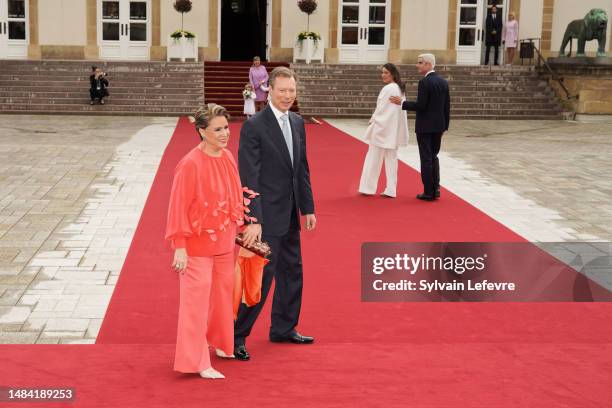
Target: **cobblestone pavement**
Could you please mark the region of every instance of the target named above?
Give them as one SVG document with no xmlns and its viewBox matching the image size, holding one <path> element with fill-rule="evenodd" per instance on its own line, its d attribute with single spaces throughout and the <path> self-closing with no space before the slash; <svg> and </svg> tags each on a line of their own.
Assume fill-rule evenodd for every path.
<svg viewBox="0 0 612 408">
<path fill-rule="evenodd" d="M 0 343 L 90 343 L 94 342 L 162 154 L 175 126 L 176 119 L 158 118 L 61 116 L 3 116 L 0 126 L 0 291 Z"/>
<path fill-rule="evenodd" d="M 1 116 L 0 131 L 0 334 L 0 343 L 93 343 L 96 337 L 158 165 L 175 125 L 176 119 L 159 118 L 61 116 Z M 531 241 L 612 240 L 612 176 L 612 125 L 562 122 L 456 121 L 444 139 L 441 159 L 442 185 Z M 329 120 L 333 124 L 361 139 L 367 120 Z M 411 134 L 410 146 L 400 151 L 400 158 L 411 166 L 419 168 L 415 139 Z"/>
</svg>

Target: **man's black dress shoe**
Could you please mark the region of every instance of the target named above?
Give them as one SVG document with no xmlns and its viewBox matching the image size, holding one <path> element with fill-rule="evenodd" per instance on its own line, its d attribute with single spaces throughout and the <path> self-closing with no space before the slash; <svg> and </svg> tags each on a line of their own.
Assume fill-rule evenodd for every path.
<svg viewBox="0 0 612 408">
<path fill-rule="evenodd" d="M 435 198 L 439 198 L 440 196 L 440 190 L 438 189 L 436 189 L 435 194 Z"/>
<path fill-rule="evenodd" d="M 314 338 L 309 336 L 303 336 L 297 332 L 293 332 L 292 334 L 287 337 L 282 337 L 270 336 L 270 341 L 277 343 L 290 342 L 296 344 L 310 344 L 314 342 Z"/>
<path fill-rule="evenodd" d="M 234 355 L 236 360 L 247 361 L 250 359 L 250 356 L 245 346 L 246 345 L 236 345 L 234 349 Z"/>
<path fill-rule="evenodd" d="M 415 197 L 418 199 L 426 201 L 434 201 L 436 197 L 423 194 L 419 194 Z"/>
</svg>

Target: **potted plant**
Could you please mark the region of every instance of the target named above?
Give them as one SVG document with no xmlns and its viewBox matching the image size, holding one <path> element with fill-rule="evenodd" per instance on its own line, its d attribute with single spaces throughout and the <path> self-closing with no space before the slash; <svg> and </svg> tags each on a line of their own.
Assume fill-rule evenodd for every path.
<svg viewBox="0 0 612 408">
<path fill-rule="evenodd" d="M 173 58 L 178 58 L 183 62 L 187 59 L 194 59 L 194 61 L 198 61 L 198 45 L 196 35 L 190 31 L 184 30 L 184 14 L 192 10 L 192 0 L 175 0 L 174 5 L 175 10 L 181 14 L 181 29 L 177 30 L 170 34 L 168 41 L 167 54 L 167 60 L 169 61 Z"/>
<path fill-rule="evenodd" d="M 311 14 L 313 14 L 317 7 L 317 3 L 316 0 L 298 0 L 297 4 L 301 11 L 307 14 L 307 30 L 298 33 L 295 46 L 294 47 L 294 63 L 298 60 L 304 60 L 307 64 L 312 60 L 319 60 L 322 64 L 323 60 L 323 47 L 321 43 L 322 39 L 319 33 L 309 30 L 309 19 Z"/>
</svg>

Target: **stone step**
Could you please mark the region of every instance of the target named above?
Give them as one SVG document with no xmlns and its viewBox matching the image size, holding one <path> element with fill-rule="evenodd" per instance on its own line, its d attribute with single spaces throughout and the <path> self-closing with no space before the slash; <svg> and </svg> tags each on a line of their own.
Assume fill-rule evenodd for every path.
<svg viewBox="0 0 612 408">
<path fill-rule="evenodd" d="M 551 90 L 543 85 L 535 87 L 519 86 L 514 87 L 506 85 L 507 86 L 502 85 L 494 87 L 477 87 L 473 86 L 455 87 L 451 85 L 449 88 L 451 96 L 457 92 L 470 93 L 480 92 L 489 94 L 494 93 L 506 96 L 518 93 L 528 93 L 530 92 L 545 93 L 553 92 Z M 298 95 L 319 94 L 324 91 L 329 90 L 336 91 L 337 94 L 342 94 L 346 91 L 357 91 L 361 92 L 365 95 L 370 95 L 374 97 L 378 96 L 380 88 L 366 86 L 357 88 L 357 87 L 350 88 L 349 86 L 342 87 L 331 87 L 327 89 L 323 88 L 298 88 Z M 416 94 L 416 88 L 414 91 L 410 90 L 408 91 L 408 95 Z"/>
<path fill-rule="evenodd" d="M 161 107 L 174 106 L 179 107 L 190 106 L 204 102 L 204 98 L 197 100 L 168 100 L 130 99 L 119 99 L 111 97 L 105 99 L 107 104 L 131 106 L 157 106 Z M 81 105 L 89 103 L 89 97 L 84 97 L 80 99 L 70 98 L 59 98 L 37 99 L 28 98 L 0 97 L 0 104 L 18 104 L 41 105 Z"/>
<path fill-rule="evenodd" d="M 117 80 L 110 82 L 109 89 L 116 88 L 143 88 L 147 87 L 161 89 L 168 87 L 169 88 L 203 88 L 203 84 L 200 84 L 187 81 L 152 81 L 150 82 Z M 78 87 L 90 89 L 89 80 L 78 80 L 66 81 L 62 80 L 54 81 L 46 81 L 42 80 L 34 81 L 12 81 L 0 79 L 0 87 L 4 88 L 5 87 L 13 86 L 18 82 L 20 86 L 33 88 L 40 87 L 71 88 Z"/>
<path fill-rule="evenodd" d="M 158 116 L 170 116 L 186 114 L 192 114 L 198 107 L 197 105 L 186 107 L 165 107 L 163 110 L 158 107 L 146 106 L 136 106 L 132 107 L 123 105 L 84 105 L 77 108 L 71 105 L 44 105 L 0 105 L 0 110 L 4 113 L 50 113 L 73 114 L 114 114 Z"/>
<path fill-rule="evenodd" d="M 194 81 L 202 81 L 203 77 L 202 74 L 194 73 L 142 73 L 115 73 L 106 75 L 109 81 L 115 81 L 120 80 L 127 81 L 152 82 L 161 79 L 165 81 L 181 81 L 185 80 Z M 89 74 L 77 73 L 52 73 L 44 72 L 31 74 L 12 71 L 14 72 L 0 72 L 0 80 L 37 81 L 69 81 L 76 80 L 90 82 Z"/>
<path fill-rule="evenodd" d="M 520 107 L 510 107 L 504 110 L 496 109 L 470 109 L 472 108 L 465 109 L 461 107 L 456 107 L 451 109 L 451 116 L 458 114 L 469 114 L 473 115 L 478 114 L 490 116 L 503 115 L 507 116 L 527 114 L 548 115 L 556 115 L 561 111 L 546 109 L 532 109 Z M 328 114 L 339 113 L 347 113 L 364 115 L 364 117 L 371 117 L 373 109 L 369 107 L 353 108 L 345 108 L 339 107 L 337 108 L 328 107 L 324 108 L 317 108 L 317 116 L 324 116 Z M 315 115 L 314 111 L 312 111 L 305 106 L 300 105 L 302 113 Z"/>
<path fill-rule="evenodd" d="M 373 113 L 376 106 L 375 102 L 370 104 L 359 102 L 342 102 L 344 103 L 319 101 L 317 102 L 311 102 L 300 100 L 300 106 L 303 111 L 314 109 L 325 110 L 328 108 L 340 108 L 348 110 L 355 109 L 365 109 L 370 111 L 370 114 Z M 451 110 L 471 109 L 472 110 L 487 110 L 496 109 L 500 111 L 511 110 L 517 108 L 517 104 L 513 103 L 465 103 L 457 104 L 455 109 L 451 104 Z M 550 102 L 545 102 L 543 103 L 532 103 L 520 105 L 520 109 L 533 109 L 537 110 L 544 109 L 555 111 L 560 108 L 555 104 Z"/>
<path fill-rule="evenodd" d="M 144 88 L 110 87 L 109 91 L 112 95 L 119 94 L 152 95 L 150 96 L 167 95 L 203 95 L 203 89 L 187 88 L 172 88 L 168 87 L 160 88 L 154 88 L 150 87 Z M 8 92 L 46 93 L 55 94 L 62 94 L 67 92 L 76 92 L 82 95 L 84 94 L 89 95 L 89 86 L 70 87 L 70 88 L 51 86 L 43 86 L 31 87 L 22 85 L 20 86 L 12 86 L 0 88 L 1 91 Z"/>
<path fill-rule="evenodd" d="M 128 89 L 112 89 L 111 96 L 115 99 L 142 99 L 157 100 L 184 99 L 197 100 L 203 97 L 203 93 L 199 92 L 185 93 L 178 92 L 174 93 L 163 93 L 153 94 L 155 93 L 132 92 Z M 78 98 L 89 97 L 88 89 L 80 91 L 73 91 L 43 92 L 27 90 L 28 91 L 5 91 L 3 88 L 0 92 L 0 97 L 44 98 Z"/>
<path fill-rule="evenodd" d="M 12 72 L 17 71 L 20 73 L 31 75 L 58 74 L 70 74 L 82 76 L 87 76 L 91 75 L 91 67 L 76 68 L 63 68 L 59 67 L 50 69 L 46 68 L 36 69 L 30 69 L 26 67 L 2 67 L 0 64 L 0 71 Z M 130 70 L 110 67 L 100 67 L 110 75 L 119 74 L 132 75 L 143 74 L 141 75 L 153 74 L 191 75 L 203 75 L 203 70 L 181 70 L 165 69 L 161 68 L 157 69 Z"/>
<path fill-rule="evenodd" d="M 555 100 L 550 94 L 544 93 L 529 93 L 531 92 L 502 94 L 497 95 L 484 92 L 453 92 L 451 95 L 451 101 L 454 102 L 493 101 L 501 101 L 517 103 L 527 103 L 531 101 Z M 357 100 L 376 100 L 378 96 L 357 91 L 350 93 L 345 93 L 339 94 L 333 91 L 328 91 L 315 94 L 311 93 L 304 94 L 298 93 L 298 100 L 323 100 L 334 101 Z M 417 96 L 416 92 L 408 92 L 406 95 L 408 99 L 413 99 Z M 218 95 L 209 92 L 207 95 Z"/>
<path fill-rule="evenodd" d="M 452 122 L 458 120 L 517 120 L 515 114 L 505 115 L 501 114 L 497 115 L 467 114 L 458 114 L 454 113 L 451 122 L 451 128 L 452 126 Z M 313 116 L 319 118 L 342 118 L 365 119 L 369 118 L 369 115 L 344 113 L 331 113 L 319 114 L 303 113 L 304 116 Z M 551 115 L 539 115 L 525 114 L 520 117 L 521 120 L 559 120 L 563 119 L 563 116 L 559 114 Z M 414 131 L 414 125 L 409 123 L 409 129 L 411 133 Z"/>
<path fill-rule="evenodd" d="M 436 71 L 534 71 L 536 67 L 525 65 L 511 65 L 513 66 L 503 65 L 499 66 L 471 65 L 436 64 L 435 68 Z M 382 65 L 378 64 L 298 64 L 291 64 L 291 68 L 296 71 L 315 70 L 341 69 L 348 70 L 379 70 Z M 415 64 L 395 64 L 400 71 L 405 69 L 410 70 L 416 70 Z"/>
<path fill-rule="evenodd" d="M 56 67 L 87 67 L 96 66 L 100 67 L 105 66 L 122 67 L 131 69 L 134 68 L 155 68 L 159 67 L 168 68 L 179 68 L 192 69 L 199 68 L 203 69 L 204 65 L 203 62 L 177 62 L 155 61 L 138 61 L 82 60 L 15 60 L 8 59 L 0 61 L 0 66 Z"/>
<path fill-rule="evenodd" d="M 24 112 L 31 113 L 50 113 L 112 115 L 176 115 L 193 112 L 204 100 L 204 63 L 194 63 L 81 61 L 48 61 L 0 61 L 0 111 L 4 113 Z M 89 78 L 91 65 L 99 66 L 108 73 L 110 95 L 105 105 L 89 106 Z"/>
<path fill-rule="evenodd" d="M 344 85 L 353 85 L 357 82 L 361 85 L 377 86 L 381 88 L 385 85 L 378 78 L 362 79 L 356 78 L 348 77 L 328 79 L 313 78 L 309 77 L 300 79 L 298 83 L 301 86 L 310 86 L 314 85 L 327 86 L 331 84 Z M 543 83 L 540 79 L 533 77 L 535 78 L 519 78 L 512 80 L 503 80 L 486 78 L 486 80 L 470 79 L 448 79 L 449 85 L 458 86 L 463 86 L 467 85 L 472 86 L 497 86 L 500 84 L 538 84 Z M 416 86 L 420 80 L 403 80 L 408 85 Z M 236 82 L 236 79 L 232 79 L 231 82 Z M 214 80 L 215 81 L 219 81 L 222 79 Z"/>
<path fill-rule="evenodd" d="M 436 74 L 444 76 L 452 75 L 485 77 L 488 76 L 522 76 L 537 75 L 537 71 L 533 70 L 526 71 L 514 70 L 462 70 L 456 69 L 442 70 L 436 69 Z M 313 75 L 320 75 L 324 76 L 328 75 L 335 76 L 347 74 L 362 75 L 380 75 L 381 71 L 378 69 L 365 68 L 347 69 L 342 67 L 338 68 L 318 69 L 295 69 L 296 74 Z M 416 76 L 422 77 L 414 67 L 400 67 L 399 71 L 401 75 Z"/>
</svg>

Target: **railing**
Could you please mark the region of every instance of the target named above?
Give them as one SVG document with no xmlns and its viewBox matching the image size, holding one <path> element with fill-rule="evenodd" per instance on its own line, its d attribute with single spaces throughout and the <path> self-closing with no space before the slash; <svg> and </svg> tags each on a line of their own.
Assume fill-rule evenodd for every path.
<svg viewBox="0 0 612 408">
<path fill-rule="evenodd" d="M 540 51 L 540 38 L 528 38 L 520 40 L 520 52 L 519 50 L 522 65 L 524 59 L 530 59 L 530 65 L 534 55 L 534 50 L 537 55 L 537 60 L 536 65 L 539 69 L 543 65 L 551 76 L 551 79 L 557 81 L 564 92 L 567 100 L 578 99 L 578 97 L 571 95 L 569 91 L 563 83 L 564 79 L 556 74 Z M 538 42 L 538 46 L 534 45 L 536 40 Z"/>
</svg>

